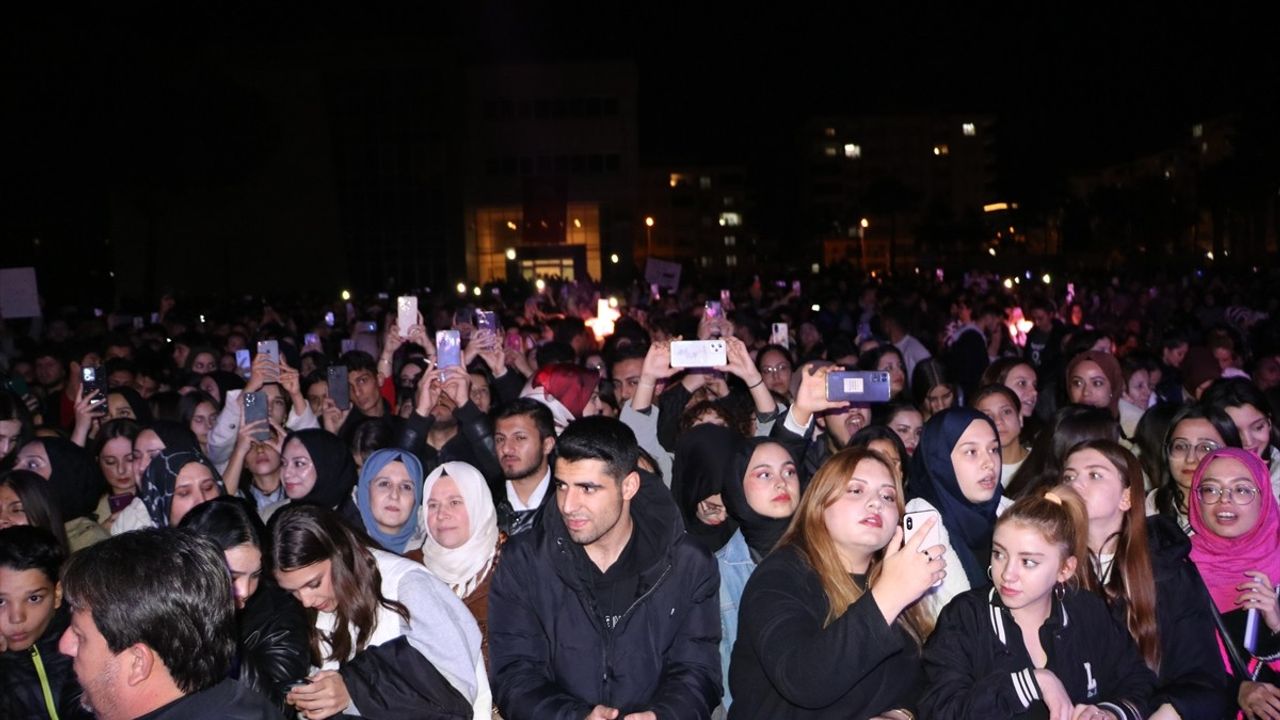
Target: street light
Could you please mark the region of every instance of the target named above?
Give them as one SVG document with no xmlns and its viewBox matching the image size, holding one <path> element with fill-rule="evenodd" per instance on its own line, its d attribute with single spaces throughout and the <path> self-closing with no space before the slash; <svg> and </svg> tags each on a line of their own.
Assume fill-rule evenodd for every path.
<svg viewBox="0 0 1280 720">
<path fill-rule="evenodd" d="M 646 229 L 646 258 L 651 257 L 652 255 L 652 229 L 656 223 L 652 216 L 647 216 L 644 218 L 644 222 Z"/>
</svg>

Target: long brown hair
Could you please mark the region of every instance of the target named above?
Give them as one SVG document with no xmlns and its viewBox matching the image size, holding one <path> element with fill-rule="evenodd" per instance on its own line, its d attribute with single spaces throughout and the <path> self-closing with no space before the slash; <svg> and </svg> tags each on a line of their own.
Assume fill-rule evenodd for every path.
<svg viewBox="0 0 1280 720">
<path fill-rule="evenodd" d="M 1109 604 L 1125 602 L 1126 627 L 1138 646 L 1146 664 L 1154 672 L 1158 672 L 1161 661 L 1159 635 L 1156 612 L 1155 585 L 1148 544 L 1142 464 L 1123 446 L 1108 440 L 1090 440 L 1074 446 L 1066 457 L 1083 450 L 1093 450 L 1101 454 L 1117 471 L 1129 495 L 1130 507 L 1121 522 L 1111 572 L 1104 582 L 1100 580 L 1100 589 Z"/>
<path fill-rule="evenodd" d="M 869 461 L 881 464 L 892 478 L 896 477 L 891 464 L 883 455 L 873 450 L 858 447 L 842 450 L 829 458 L 813 477 L 803 495 L 789 527 L 777 547 L 792 546 L 797 550 L 817 575 L 828 600 L 829 608 L 824 627 L 841 617 L 864 593 L 852 579 L 840 557 L 823 517 L 824 511 L 839 499 L 860 463 Z M 897 618 L 917 643 L 921 645 L 932 630 L 932 624 L 917 601 Z M 868 586 L 874 584 L 881 572 L 884 551 L 883 547 L 873 555 L 868 571 Z M 903 501 L 900 493 L 895 504 L 899 517 L 903 511 Z"/>
<path fill-rule="evenodd" d="M 410 619 L 408 610 L 403 604 L 386 598 L 381 594 L 381 576 L 367 541 L 363 539 L 332 511 L 318 506 L 292 503 L 274 515 L 270 524 L 273 564 L 278 571 L 292 571 L 326 560 L 331 561 L 331 582 L 338 605 L 334 630 L 323 638 L 315 628 L 316 610 L 308 609 L 308 616 L 312 626 L 310 642 L 313 665 L 319 666 L 328 660 L 344 662 L 354 653 L 365 649 L 377 625 L 377 613 L 380 606 L 393 611 L 407 623 Z M 320 641 L 328 642 L 330 649 L 328 658 L 321 654 Z M 354 623 L 357 633 L 353 643 L 348 627 Z"/>
</svg>

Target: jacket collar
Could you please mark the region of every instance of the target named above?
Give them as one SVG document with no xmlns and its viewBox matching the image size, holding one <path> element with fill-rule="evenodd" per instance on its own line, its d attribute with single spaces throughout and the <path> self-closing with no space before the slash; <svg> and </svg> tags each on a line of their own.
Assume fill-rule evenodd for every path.
<svg viewBox="0 0 1280 720">
<path fill-rule="evenodd" d="M 989 619 L 993 632 L 1003 645 L 1008 645 L 1006 630 L 1007 625 L 1015 622 L 1010 611 L 1003 603 L 994 585 L 989 591 L 988 598 Z M 1064 602 L 1054 594 L 1050 614 L 1044 626 L 1054 631 L 1067 628 L 1070 623 L 1070 617 Z M 1067 593 L 1074 592 L 1068 589 Z"/>
</svg>

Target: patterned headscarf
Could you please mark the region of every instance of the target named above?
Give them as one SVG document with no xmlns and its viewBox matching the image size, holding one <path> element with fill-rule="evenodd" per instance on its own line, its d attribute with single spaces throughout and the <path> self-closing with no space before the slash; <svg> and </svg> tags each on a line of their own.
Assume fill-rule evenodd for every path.
<svg viewBox="0 0 1280 720">
<path fill-rule="evenodd" d="M 226 495 L 225 486 L 216 468 L 203 454 L 183 449 L 172 450 L 167 448 L 151 461 L 141 480 L 139 495 L 156 527 L 166 528 L 170 526 L 170 513 L 178 475 L 185 466 L 192 463 L 198 463 L 209 469 L 221 495 Z"/>
</svg>

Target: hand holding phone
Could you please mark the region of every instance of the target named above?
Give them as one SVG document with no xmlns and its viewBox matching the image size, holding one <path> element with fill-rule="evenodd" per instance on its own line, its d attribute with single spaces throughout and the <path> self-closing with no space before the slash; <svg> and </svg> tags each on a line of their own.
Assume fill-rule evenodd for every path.
<svg viewBox="0 0 1280 720">
<path fill-rule="evenodd" d="M 257 342 L 257 354 L 266 356 L 274 366 L 273 370 L 267 373 L 267 382 L 277 382 L 279 378 L 279 373 L 278 369 L 280 361 L 279 345 L 277 340 L 265 340 Z"/>
<path fill-rule="evenodd" d="M 243 422 L 246 426 L 261 422 L 261 427 L 254 430 L 251 436 L 253 440 L 260 442 L 267 440 L 270 436 L 270 427 L 261 421 L 267 420 L 269 415 L 268 398 L 264 391 L 259 390 L 254 392 L 247 392 L 242 395 L 244 404 Z"/>
<path fill-rule="evenodd" d="M 327 368 L 327 383 L 329 396 L 339 410 L 348 410 L 351 406 L 348 382 L 348 367 L 341 365 L 334 365 Z"/>
<path fill-rule="evenodd" d="M 937 556 L 931 554 L 941 552 L 938 548 L 944 547 L 942 537 L 942 521 L 939 511 L 932 509 L 905 513 L 903 520 L 903 541 L 904 545 L 920 532 L 926 532 L 919 546 L 920 552 L 931 555 L 931 559 Z M 941 579 L 933 587 L 941 586 Z"/>
<path fill-rule="evenodd" d="M 418 298 L 415 296 L 400 296 L 397 301 L 397 324 L 400 337 L 407 338 L 412 327 L 418 323 Z"/>
<path fill-rule="evenodd" d="M 441 368 L 458 367 L 462 366 L 461 351 L 461 336 L 459 330 L 441 330 L 436 333 L 437 367 Z"/>
</svg>

